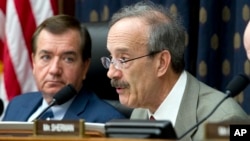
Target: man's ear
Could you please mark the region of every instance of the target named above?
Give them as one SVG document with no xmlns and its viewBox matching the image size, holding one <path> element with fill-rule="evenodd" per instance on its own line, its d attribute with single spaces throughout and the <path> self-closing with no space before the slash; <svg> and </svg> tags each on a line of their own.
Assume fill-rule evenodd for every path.
<svg viewBox="0 0 250 141">
<path fill-rule="evenodd" d="M 35 54 L 33 52 L 31 55 L 32 65 L 32 69 L 34 66 L 35 58 Z"/>
<path fill-rule="evenodd" d="M 171 56 L 169 51 L 167 50 L 163 50 L 165 51 L 160 52 L 158 60 L 158 69 L 157 67 L 158 71 L 158 76 L 160 76 L 164 75 L 169 68 L 171 60 Z"/>
</svg>

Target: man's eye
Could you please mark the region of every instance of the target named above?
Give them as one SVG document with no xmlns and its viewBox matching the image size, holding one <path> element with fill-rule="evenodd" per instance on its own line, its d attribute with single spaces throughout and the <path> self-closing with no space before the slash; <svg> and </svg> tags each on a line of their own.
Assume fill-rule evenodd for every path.
<svg viewBox="0 0 250 141">
<path fill-rule="evenodd" d="M 40 58 L 43 60 L 49 60 L 51 57 L 48 55 L 42 55 Z"/>
<path fill-rule="evenodd" d="M 118 60 L 122 63 L 123 63 L 127 62 L 125 61 L 129 59 L 127 58 L 123 57 Z"/>
<path fill-rule="evenodd" d="M 74 58 L 70 57 L 66 57 L 63 59 L 67 62 L 74 62 Z"/>
</svg>

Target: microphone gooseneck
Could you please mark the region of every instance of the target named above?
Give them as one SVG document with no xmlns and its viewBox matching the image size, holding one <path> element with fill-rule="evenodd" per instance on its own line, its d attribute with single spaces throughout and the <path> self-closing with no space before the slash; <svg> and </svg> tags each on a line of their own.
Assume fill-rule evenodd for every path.
<svg viewBox="0 0 250 141">
<path fill-rule="evenodd" d="M 229 83 L 226 87 L 226 91 L 225 92 L 226 96 L 215 106 L 211 112 L 196 124 L 193 126 L 183 134 L 179 137 L 176 139 L 179 140 L 181 139 L 194 129 L 202 123 L 212 115 L 221 104 L 222 103 L 227 99 L 227 98 L 236 96 L 237 95 L 243 90 L 246 88 L 250 81 L 248 77 L 242 74 L 238 74 L 240 75 L 235 76 Z"/>
<path fill-rule="evenodd" d="M 248 77 L 247 76 L 243 74 L 238 74 L 240 75 L 235 76 L 232 81 L 231 80 L 227 86 L 226 85 L 226 89 L 225 93 L 230 96 L 233 97 L 234 97 L 240 93 L 240 92 L 246 88 L 250 81 Z"/>
<path fill-rule="evenodd" d="M 60 105 L 66 102 L 70 99 L 74 97 L 77 93 L 77 92 L 74 87 L 70 84 L 67 85 L 57 92 L 50 103 L 49 106 L 44 109 L 37 117 L 36 119 L 35 117 L 35 120 L 40 119 L 41 116 L 50 108 L 55 105 Z"/>
<path fill-rule="evenodd" d="M 77 94 L 77 92 L 74 87 L 70 84 L 69 84 L 64 87 L 58 92 L 57 93 L 53 98 L 53 101 L 51 101 L 55 104 L 53 105 L 60 105 L 66 102 Z"/>
</svg>

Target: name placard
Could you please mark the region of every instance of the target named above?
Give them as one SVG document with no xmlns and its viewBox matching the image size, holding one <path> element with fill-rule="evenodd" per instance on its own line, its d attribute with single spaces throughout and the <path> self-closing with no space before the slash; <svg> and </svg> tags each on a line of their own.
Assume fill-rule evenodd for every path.
<svg viewBox="0 0 250 141">
<path fill-rule="evenodd" d="M 205 135 L 206 139 L 230 139 L 230 141 L 235 141 L 232 139 L 244 141 L 241 139 L 246 137 L 249 141 L 250 133 L 250 120 L 241 120 L 243 121 L 227 122 L 211 123 L 207 123 L 206 126 L 205 131 Z"/>
<path fill-rule="evenodd" d="M 205 135 L 207 139 L 228 139 L 230 135 L 230 127 L 228 123 L 208 123 L 206 126 Z"/>
<path fill-rule="evenodd" d="M 44 135 L 48 135 L 49 136 L 51 135 L 56 136 L 54 135 L 63 136 L 76 136 L 83 137 L 85 134 L 84 120 L 82 119 L 78 120 L 38 120 L 34 122 L 34 136 Z"/>
</svg>

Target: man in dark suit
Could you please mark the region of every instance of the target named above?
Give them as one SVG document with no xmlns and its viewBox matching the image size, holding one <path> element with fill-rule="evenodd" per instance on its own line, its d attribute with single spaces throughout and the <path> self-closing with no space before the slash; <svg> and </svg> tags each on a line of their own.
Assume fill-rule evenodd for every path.
<svg viewBox="0 0 250 141">
<path fill-rule="evenodd" d="M 111 85 L 116 88 L 121 103 L 131 108 L 135 108 L 130 118 L 133 119 L 150 119 L 151 115 L 156 120 L 170 120 L 174 126 L 178 137 L 200 121 L 209 114 L 212 110 L 226 95 L 218 91 L 199 81 L 184 69 L 185 31 L 178 18 L 165 8 L 159 5 L 155 5 L 151 3 L 140 2 L 140 3 L 126 7 L 114 14 L 110 22 L 110 27 L 107 39 L 107 48 L 110 53 L 111 58 L 105 56 L 101 59 L 104 67 L 109 69 L 107 74 L 111 81 Z M 220 106 L 212 116 L 205 122 L 185 136 L 182 140 L 204 140 L 204 126 L 206 122 L 215 122 L 237 120 L 244 120 L 248 118 L 247 115 L 239 105 L 231 98 L 227 98 Z"/>
<path fill-rule="evenodd" d="M 32 50 L 33 72 L 38 88 L 39 92 L 32 92 L 20 95 L 11 100 L 6 110 L 3 120 L 6 121 L 33 121 L 51 102 L 55 94 L 61 89 L 68 84 L 70 84 L 77 90 L 77 95 L 61 105 L 56 105 L 51 107 L 53 115 L 51 119 L 59 120 L 66 119 L 83 119 L 87 122 L 95 122 L 104 123 L 112 119 L 123 118 L 125 117 L 113 107 L 97 97 L 94 93 L 86 90 L 83 86 L 83 81 L 85 78 L 89 67 L 91 55 L 91 43 L 90 36 L 85 27 L 81 27 L 80 23 L 73 17 L 65 15 L 57 15 L 46 20 L 38 26 L 32 38 Z"/>
</svg>

